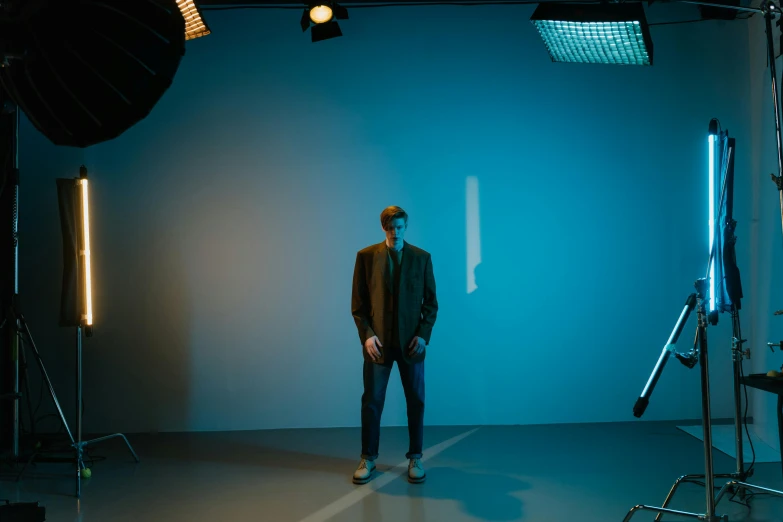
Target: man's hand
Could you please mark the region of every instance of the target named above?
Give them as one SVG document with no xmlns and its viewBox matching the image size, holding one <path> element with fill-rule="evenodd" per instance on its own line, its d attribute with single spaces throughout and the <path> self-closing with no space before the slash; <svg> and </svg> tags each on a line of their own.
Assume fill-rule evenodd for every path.
<svg viewBox="0 0 783 522">
<path fill-rule="evenodd" d="M 377 336 L 373 336 L 365 341 L 364 346 L 365 351 L 370 358 L 376 363 L 381 357 L 380 349 L 382 345 Z"/>
<path fill-rule="evenodd" d="M 426 347 L 426 342 L 421 337 L 415 336 L 409 345 L 408 349 L 409 351 L 409 356 L 414 357 L 419 355 L 423 353 Z"/>
</svg>

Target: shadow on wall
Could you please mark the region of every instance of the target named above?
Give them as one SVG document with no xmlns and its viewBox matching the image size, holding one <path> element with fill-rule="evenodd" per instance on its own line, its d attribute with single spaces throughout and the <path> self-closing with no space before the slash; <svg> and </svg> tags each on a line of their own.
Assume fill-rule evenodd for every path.
<svg viewBox="0 0 783 522">
<path fill-rule="evenodd" d="M 120 431 L 149 432 L 186 430 L 188 421 L 190 386 L 191 381 L 189 355 L 190 308 L 183 261 L 171 229 L 157 226 L 155 217 L 140 211 L 145 205 L 144 195 L 128 199 L 128 205 L 136 208 L 96 208 L 96 213 L 108 216 L 100 226 L 95 248 L 96 280 L 95 290 L 96 332 L 94 338 L 85 343 L 85 429 L 95 432 Z M 140 220 L 123 218 L 121 216 L 141 216 Z M 97 195 L 94 207 L 102 204 Z M 114 286 L 110 287 L 100 282 L 111 282 Z"/>
</svg>

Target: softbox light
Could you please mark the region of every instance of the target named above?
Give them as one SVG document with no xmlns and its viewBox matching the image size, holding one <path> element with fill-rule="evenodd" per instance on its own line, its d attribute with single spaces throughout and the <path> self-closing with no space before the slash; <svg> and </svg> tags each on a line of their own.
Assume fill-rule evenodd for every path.
<svg viewBox="0 0 783 522">
<path fill-rule="evenodd" d="M 35 127 L 56 145 L 85 147 L 113 139 L 147 116 L 171 84 L 185 51 L 185 21 L 175 0 L 31 0 L 27 2 L 0 2 L 0 58 L 8 64 L 0 69 L 0 85 L 23 111 Z"/>
<path fill-rule="evenodd" d="M 541 36 L 553 62 L 569 62 L 615 64 L 653 65 L 653 45 L 642 3 L 580 4 L 552 3 L 541 3 L 531 17 L 531 21 Z"/>
</svg>

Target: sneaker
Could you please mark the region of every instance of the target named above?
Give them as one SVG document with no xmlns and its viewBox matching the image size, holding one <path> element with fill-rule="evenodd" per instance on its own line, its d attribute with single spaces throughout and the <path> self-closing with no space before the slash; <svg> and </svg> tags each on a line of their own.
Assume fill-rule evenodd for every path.
<svg viewBox="0 0 783 522">
<path fill-rule="evenodd" d="M 408 470 L 408 478 L 409 482 L 414 483 L 421 483 L 425 481 L 426 475 L 421 459 L 415 458 L 410 460 Z"/>
<path fill-rule="evenodd" d="M 362 459 L 358 467 L 353 475 L 353 482 L 356 484 L 365 484 L 371 480 L 373 471 L 375 471 L 376 467 L 374 462 L 364 459 Z"/>
</svg>

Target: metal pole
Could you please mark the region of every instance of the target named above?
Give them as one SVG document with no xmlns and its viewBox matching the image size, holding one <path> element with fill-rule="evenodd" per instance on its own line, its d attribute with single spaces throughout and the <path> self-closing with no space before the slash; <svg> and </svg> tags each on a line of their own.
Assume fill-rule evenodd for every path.
<svg viewBox="0 0 783 522">
<path fill-rule="evenodd" d="M 18 216 L 19 194 L 19 160 L 18 139 L 20 119 L 20 108 L 16 106 L 13 121 L 12 141 L 13 169 L 12 173 L 14 186 L 12 216 L 12 224 L 14 287 L 11 306 L 16 306 L 18 302 L 19 287 L 18 266 Z M 19 338 L 20 324 L 15 318 L 14 323 L 14 333 L 11 337 L 11 350 L 13 361 L 12 365 L 13 379 L 13 390 L 16 397 L 13 402 L 12 455 L 15 461 L 20 455 L 20 379 L 19 353 L 20 345 Z"/>
<path fill-rule="evenodd" d="M 77 402 L 77 427 L 76 425 L 77 437 L 75 447 L 77 455 L 76 470 L 76 497 L 80 498 L 81 472 L 83 465 L 82 425 L 82 334 L 82 329 L 80 325 L 76 330 L 77 340 L 77 388 L 76 392 Z"/>
<path fill-rule="evenodd" d="M 702 398 L 702 416 L 705 462 L 706 500 L 706 521 L 713 521 L 715 513 L 715 502 L 712 441 L 709 375 L 707 334 L 707 318 L 704 307 L 704 302 L 700 300 L 698 312 L 698 319 L 699 325 L 698 329 L 700 348 L 700 359 Z"/>
<path fill-rule="evenodd" d="M 76 441 L 79 445 L 82 441 L 82 410 L 81 406 L 82 402 L 82 342 L 81 327 L 77 327 L 77 391 L 76 395 L 77 399 L 77 428 L 76 426 L 77 434 Z"/>
<path fill-rule="evenodd" d="M 775 181 L 779 191 L 779 201 L 781 212 L 781 230 L 783 233 L 783 186 L 781 186 L 781 176 L 783 176 L 783 137 L 781 133 L 779 98 L 777 82 L 776 61 L 774 50 L 774 44 L 772 36 L 772 20 L 775 16 L 772 12 L 774 8 L 770 9 L 768 4 L 764 13 L 768 54 L 768 59 L 771 78 L 771 82 L 775 122 L 778 162 L 778 175 L 773 177 L 773 181 Z"/>
<path fill-rule="evenodd" d="M 740 377 L 742 360 L 742 347 L 741 340 L 735 337 L 733 341 L 734 346 L 733 349 L 734 397 L 735 421 L 735 433 L 737 473 L 741 480 L 745 480 L 744 458 L 743 429 L 742 403 L 740 390 L 742 385 Z"/>
</svg>

